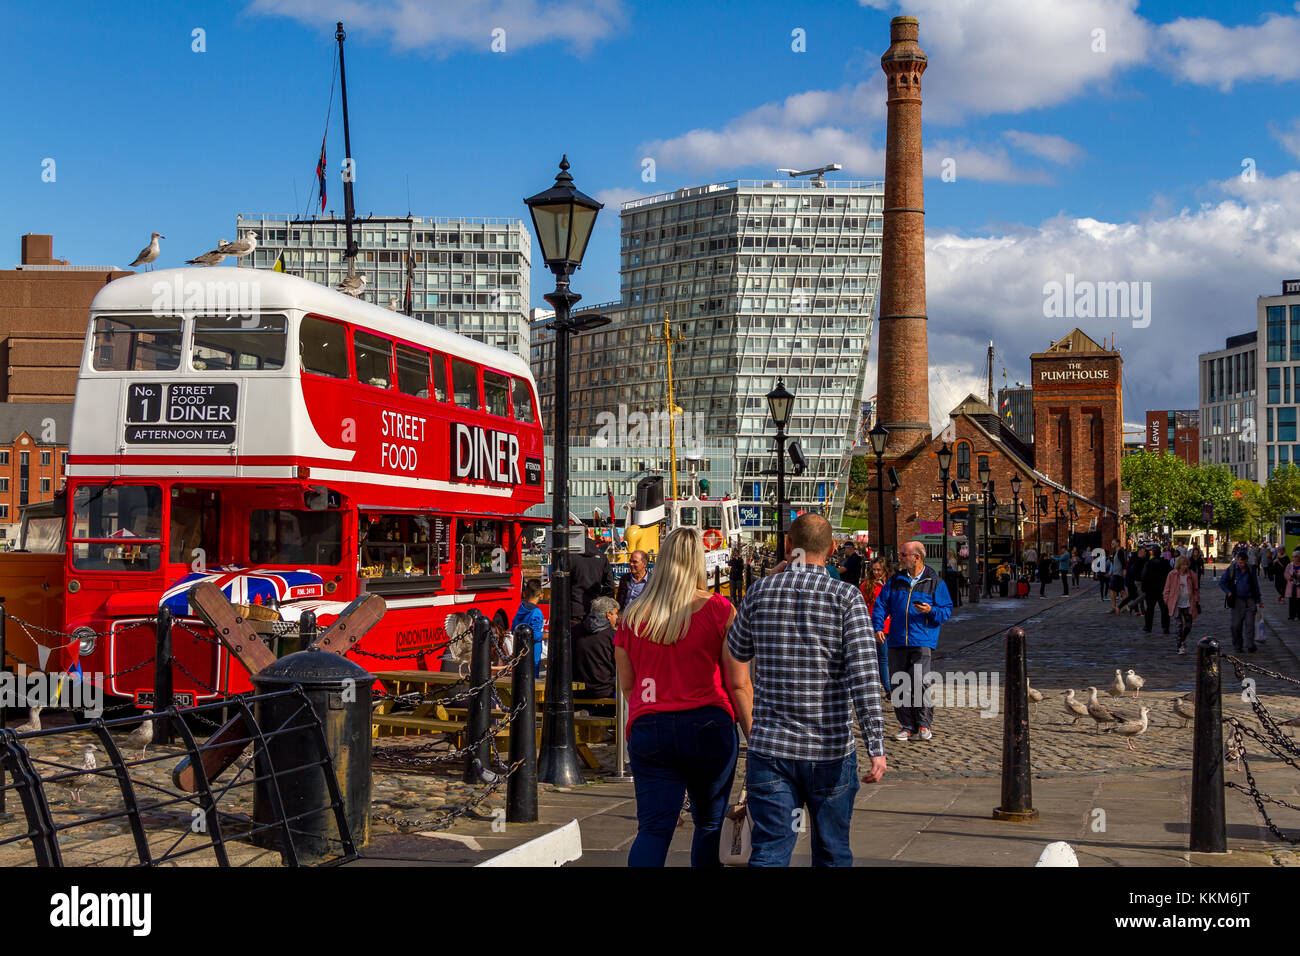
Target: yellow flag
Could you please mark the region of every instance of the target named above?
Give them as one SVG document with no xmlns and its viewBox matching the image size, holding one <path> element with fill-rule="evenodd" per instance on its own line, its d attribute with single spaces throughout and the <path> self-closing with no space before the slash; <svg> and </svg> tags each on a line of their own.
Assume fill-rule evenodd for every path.
<svg viewBox="0 0 1300 956">
<path fill-rule="evenodd" d="M 276 260 L 271 270 L 283 273 L 285 272 L 284 261 L 284 251 L 282 250 Z"/>
</svg>

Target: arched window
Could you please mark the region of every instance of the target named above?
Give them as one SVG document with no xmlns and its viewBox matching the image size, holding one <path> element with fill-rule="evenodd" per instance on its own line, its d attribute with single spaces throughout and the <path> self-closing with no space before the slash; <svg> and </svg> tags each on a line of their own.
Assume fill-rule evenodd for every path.
<svg viewBox="0 0 1300 956">
<path fill-rule="evenodd" d="M 957 479 L 969 481 L 971 477 L 970 464 L 970 445 L 964 442 L 957 445 Z"/>
</svg>

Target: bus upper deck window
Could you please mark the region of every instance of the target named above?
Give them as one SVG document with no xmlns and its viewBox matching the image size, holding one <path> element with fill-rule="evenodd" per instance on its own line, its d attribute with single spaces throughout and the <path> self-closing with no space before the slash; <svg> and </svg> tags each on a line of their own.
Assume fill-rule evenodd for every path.
<svg viewBox="0 0 1300 956">
<path fill-rule="evenodd" d="M 307 316 L 301 323 L 299 340 L 302 371 L 335 378 L 348 378 L 348 364 L 345 327 L 337 323 Z"/>
<path fill-rule="evenodd" d="M 446 356 L 434 351 L 432 360 L 433 398 L 440 402 L 446 402 L 448 398 L 446 363 Z"/>
<path fill-rule="evenodd" d="M 200 316 L 196 318 L 191 358 L 191 365 L 197 370 L 217 371 L 240 370 L 278 370 L 283 368 L 287 335 L 287 320 L 281 315 L 246 315 L 242 316 Z"/>
<path fill-rule="evenodd" d="M 452 359 L 452 385 L 456 405 L 468 409 L 478 409 L 479 405 L 477 368 L 472 364 Z"/>
<path fill-rule="evenodd" d="M 179 368 L 181 344 L 181 318 L 176 316 L 130 315 L 101 316 L 94 321 L 93 368 L 102 371 L 171 371 Z"/>
<path fill-rule="evenodd" d="M 392 388 L 392 359 L 394 343 L 388 339 L 368 333 L 357 331 L 354 335 L 354 343 L 357 380 L 361 383 L 380 388 Z"/>
<path fill-rule="evenodd" d="M 531 423 L 535 421 L 531 390 L 526 380 L 519 378 L 512 378 L 511 382 L 513 410 L 515 419 L 520 422 Z"/>
<path fill-rule="evenodd" d="M 399 343 L 396 347 L 396 365 L 398 390 L 403 394 L 425 399 L 429 398 L 429 380 L 430 356 L 427 351 Z"/>
<path fill-rule="evenodd" d="M 505 416 L 509 415 L 508 404 L 509 381 L 507 376 L 500 373 L 485 370 L 483 374 L 483 387 L 486 410 L 492 415 Z"/>
</svg>

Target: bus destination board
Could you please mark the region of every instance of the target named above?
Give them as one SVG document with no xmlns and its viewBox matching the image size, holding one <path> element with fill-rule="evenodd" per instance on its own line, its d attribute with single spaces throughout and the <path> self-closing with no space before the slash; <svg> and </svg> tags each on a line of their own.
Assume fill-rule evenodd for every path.
<svg viewBox="0 0 1300 956">
<path fill-rule="evenodd" d="M 230 444 L 234 442 L 238 397 L 238 385 L 233 383 L 130 383 L 127 395 L 125 442 L 129 444 Z"/>
</svg>

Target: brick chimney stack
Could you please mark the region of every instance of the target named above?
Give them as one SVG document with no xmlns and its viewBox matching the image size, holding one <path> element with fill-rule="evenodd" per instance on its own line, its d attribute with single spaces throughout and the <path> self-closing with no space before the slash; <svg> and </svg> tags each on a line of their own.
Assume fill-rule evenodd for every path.
<svg viewBox="0 0 1300 956">
<path fill-rule="evenodd" d="M 877 420 L 889 430 L 887 457 L 897 458 L 930 439 L 923 192 L 921 117 L 921 77 L 927 66 L 927 58 L 918 45 L 919 20 L 901 15 L 891 20 L 891 45 L 880 61 L 887 78 L 887 123 L 877 377 Z"/>
</svg>

